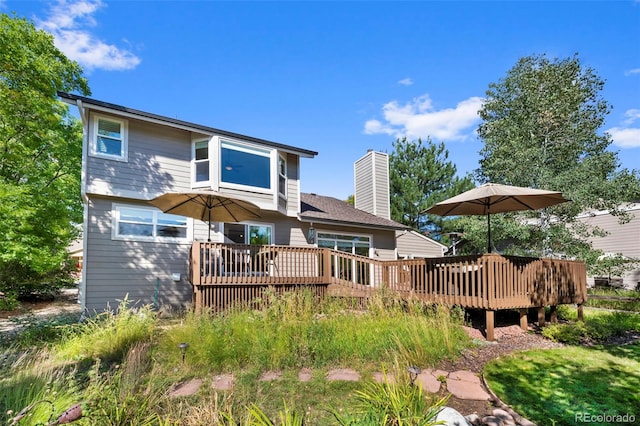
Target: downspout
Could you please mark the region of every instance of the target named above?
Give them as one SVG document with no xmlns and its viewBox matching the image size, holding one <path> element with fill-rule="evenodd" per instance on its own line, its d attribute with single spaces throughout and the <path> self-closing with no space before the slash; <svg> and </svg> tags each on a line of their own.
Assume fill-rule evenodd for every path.
<svg viewBox="0 0 640 426">
<path fill-rule="evenodd" d="M 88 200 L 86 188 L 87 183 L 86 180 L 87 155 L 88 151 L 88 142 L 89 122 L 86 111 L 83 106 L 82 102 L 79 98 L 76 102 L 82 125 L 82 147 L 81 170 L 81 196 L 83 203 L 83 265 L 78 295 L 78 303 L 80 304 L 82 313 L 86 312 L 86 276 L 87 264 L 86 259 L 88 244 L 87 234 L 89 225 L 88 208 Z"/>
</svg>

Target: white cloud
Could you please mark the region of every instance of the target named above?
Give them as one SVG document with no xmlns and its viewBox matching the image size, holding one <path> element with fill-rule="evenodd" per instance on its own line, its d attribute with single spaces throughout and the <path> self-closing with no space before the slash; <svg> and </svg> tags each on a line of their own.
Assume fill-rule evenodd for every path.
<svg viewBox="0 0 640 426">
<path fill-rule="evenodd" d="M 635 74 L 640 74 L 640 68 L 636 68 L 634 69 L 628 70 L 624 72 L 624 75 L 627 76 Z"/>
<path fill-rule="evenodd" d="M 376 119 L 368 120 L 364 125 L 364 134 L 386 134 L 401 137 L 405 136 L 410 139 L 431 137 L 436 140 L 456 141 L 468 139 L 475 130 L 474 126 L 479 120 L 478 111 L 482 105 L 483 99 L 479 97 L 472 97 L 458 103 L 455 108 L 447 108 L 439 110 L 435 110 L 429 94 L 425 94 L 403 105 L 394 100 L 384 105 L 382 111 L 384 118 L 383 122 Z"/>
<path fill-rule="evenodd" d="M 398 84 L 406 86 L 410 86 L 414 84 L 413 80 L 409 77 L 407 77 L 403 79 L 398 81 Z"/>
<path fill-rule="evenodd" d="M 631 127 L 636 121 L 640 121 L 640 109 L 630 109 L 625 112 L 625 118 L 622 123 L 622 126 L 614 127 L 607 130 L 607 131 L 611 136 L 613 140 L 613 144 L 621 148 L 631 148 L 640 147 L 640 128 L 636 127 Z"/>
<path fill-rule="evenodd" d="M 623 123 L 626 125 L 630 125 L 634 123 L 636 120 L 640 120 L 640 109 L 630 109 L 625 112 L 625 119 Z"/>
<path fill-rule="evenodd" d="M 49 32 L 54 36 L 56 46 L 68 57 L 78 62 L 84 67 L 88 69 L 121 70 L 134 69 L 140 62 L 140 58 L 128 50 L 106 42 L 95 36 L 88 29 L 97 25 L 94 14 L 105 5 L 99 0 L 60 0 L 51 6 L 49 16 L 44 20 L 37 21 L 39 27 Z"/>
<path fill-rule="evenodd" d="M 612 136 L 613 142 L 616 146 L 623 148 L 631 148 L 640 147 L 640 128 L 625 128 L 615 127 L 608 130 L 608 133 Z"/>
</svg>

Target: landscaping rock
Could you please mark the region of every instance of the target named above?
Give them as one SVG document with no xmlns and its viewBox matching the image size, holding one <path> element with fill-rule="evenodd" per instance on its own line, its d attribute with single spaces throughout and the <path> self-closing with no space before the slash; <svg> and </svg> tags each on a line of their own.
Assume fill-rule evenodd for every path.
<svg viewBox="0 0 640 426">
<path fill-rule="evenodd" d="M 472 426 L 463 415 L 456 410 L 450 407 L 443 407 L 438 413 L 435 420 L 438 421 L 445 421 L 444 425 L 449 426 Z"/>
<path fill-rule="evenodd" d="M 200 379 L 193 379 L 186 382 L 177 385 L 174 389 L 170 391 L 169 396 L 173 398 L 174 397 L 190 396 L 198 392 L 201 386 L 203 381 Z"/>
<path fill-rule="evenodd" d="M 465 416 L 465 417 L 470 424 L 474 426 L 482 426 L 481 420 L 479 416 L 475 413 Z"/>
<path fill-rule="evenodd" d="M 485 401 L 490 399 L 490 395 L 486 392 L 482 386 L 479 378 L 474 373 L 467 371 L 456 371 L 449 374 L 447 378 L 447 390 L 456 397 L 461 399 L 476 400 L 481 400 Z"/>
<path fill-rule="evenodd" d="M 419 374 L 416 380 L 416 384 L 421 385 L 423 390 L 431 393 L 435 393 L 439 392 L 442 384 L 433 373 L 428 370 Z"/>
<path fill-rule="evenodd" d="M 327 380 L 332 381 L 360 381 L 360 375 L 357 371 L 350 369 L 335 369 L 329 371 L 327 375 Z"/>
<path fill-rule="evenodd" d="M 303 368 L 305 369 L 300 370 L 298 374 L 298 380 L 302 382 L 308 382 L 312 380 L 312 370 L 307 368 Z"/>
<path fill-rule="evenodd" d="M 513 426 L 517 425 L 512 415 L 508 412 L 502 409 L 496 408 L 498 409 L 494 409 L 492 413 L 494 417 L 495 417 L 501 420 L 502 424 L 505 426 Z"/>
<path fill-rule="evenodd" d="M 487 416 L 482 419 L 482 424 L 485 426 L 503 426 L 501 420 L 494 416 Z"/>
<path fill-rule="evenodd" d="M 222 375 L 214 376 L 212 380 L 212 388 L 218 390 L 232 390 L 234 386 L 235 382 L 235 377 L 231 374 L 224 374 Z"/>
<path fill-rule="evenodd" d="M 278 380 L 282 376 L 282 372 L 275 372 L 269 371 L 262 374 L 259 380 L 264 382 L 265 381 L 271 381 Z"/>
<path fill-rule="evenodd" d="M 380 372 L 374 372 L 372 376 L 373 376 L 373 380 L 378 383 L 396 383 L 396 381 L 394 375 Z"/>
</svg>

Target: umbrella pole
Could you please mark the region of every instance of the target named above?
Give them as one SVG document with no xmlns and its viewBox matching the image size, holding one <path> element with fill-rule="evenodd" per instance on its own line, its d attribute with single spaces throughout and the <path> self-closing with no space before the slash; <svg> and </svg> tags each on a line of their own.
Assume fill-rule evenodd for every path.
<svg viewBox="0 0 640 426">
<path fill-rule="evenodd" d="M 208 242 L 211 242 L 210 236 L 211 232 L 211 209 L 209 209 L 208 214 L 208 220 L 207 225 L 208 223 Z"/>
<path fill-rule="evenodd" d="M 487 216 L 488 234 L 488 239 L 487 243 L 488 247 L 487 253 L 491 253 L 491 232 L 490 213 L 490 207 L 488 206 L 487 212 Z"/>
</svg>

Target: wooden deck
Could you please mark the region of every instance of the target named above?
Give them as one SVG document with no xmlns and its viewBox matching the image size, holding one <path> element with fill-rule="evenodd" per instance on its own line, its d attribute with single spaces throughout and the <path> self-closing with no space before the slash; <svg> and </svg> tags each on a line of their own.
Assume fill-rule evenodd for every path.
<svg viewBox="0 0 640 426">
<path fill-rule="evenodd" d="M 283 291 L 300 286 L 312 287 L 319 295 L 366 297 L 383 288 L 396 292 L 401 296 L 417 298 L 425 301 L 487 310 L 487 339 L 493 331 L 493 314 L 494 310 L 520 308 L 521 318 L 529 308 L 554 307 L 563 304 L 577 304 L 581 315 L 581 306 L 586 300 L 586 268 L 584 262 L 556 259 L 528 258 L 491 254 L 407 260 L 383 261 L 328 249 L 281 246 L 263 246 L 193 242 L 190 263 L 190 280 L 193 286 L 196 310 L 204 308 L 222 309 L 236 302 L 248 303 L 261 296 L 268 287 Z"/>
</svg>

